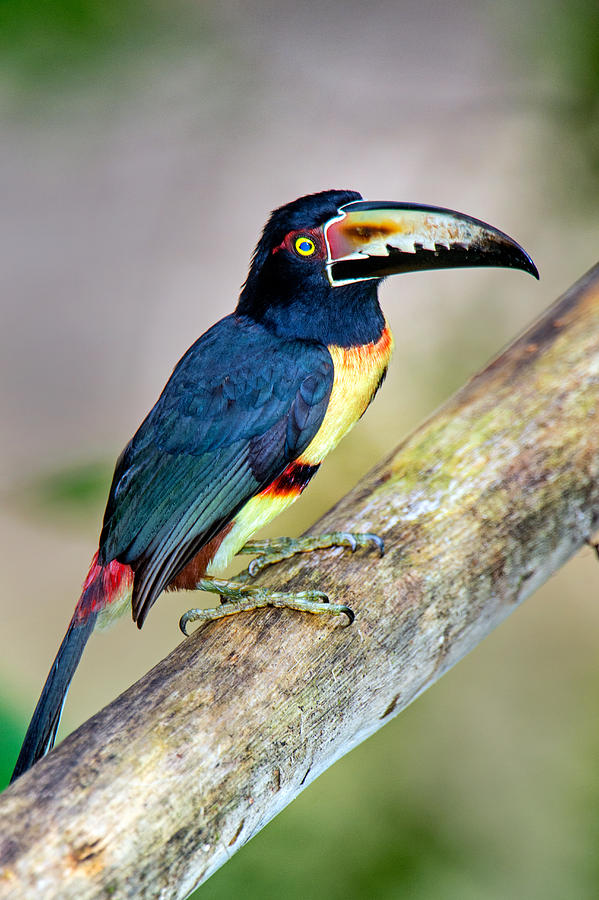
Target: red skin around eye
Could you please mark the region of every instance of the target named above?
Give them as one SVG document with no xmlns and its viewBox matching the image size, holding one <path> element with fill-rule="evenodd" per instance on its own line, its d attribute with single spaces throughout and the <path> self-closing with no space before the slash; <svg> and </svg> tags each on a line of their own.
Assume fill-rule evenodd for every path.
<svg viewBox="0 0 599 900">
<path fill-rule="evenodd" d="M 322 238 L 322 233 L 320 228 L 306 229 L 299 231 L 294 231 L 287 234 L 281 243 L 272 250 L 272 255 L 284 249 L 295 254 L 294 244 L 297 237 L 305 236 L 311 238 L 314 242 L 316 249 L 314 254 L 311 254 L 309 258 L 315 259 L 324 259 L 324 242 Z"/>
</svg>

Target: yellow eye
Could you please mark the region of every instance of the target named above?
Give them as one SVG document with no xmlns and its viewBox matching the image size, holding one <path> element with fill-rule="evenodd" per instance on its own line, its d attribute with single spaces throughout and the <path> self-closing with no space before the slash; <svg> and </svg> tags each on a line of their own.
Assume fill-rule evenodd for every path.
<svg viewBox="0 0 599 900">
<path fill-rule="evenodd" d="M 295 241 L 294 247 L 296 251 L 300 256 L 305 257 L 311 256 L 315 252 L 316 248 L 315 242 L 310 238 L 306 236 L 300 236 Z"/>
</svg>

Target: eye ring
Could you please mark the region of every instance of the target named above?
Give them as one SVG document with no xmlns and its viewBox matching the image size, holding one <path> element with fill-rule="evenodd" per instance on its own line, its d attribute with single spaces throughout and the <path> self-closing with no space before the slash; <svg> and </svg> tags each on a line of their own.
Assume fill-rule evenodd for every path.
<svg viewBox="0 0 599 900">
<path fill-rule="evenodd" d="M 294 249 L 298 255 L 305 258 L 313 255 L 316 251 L 316 245 L 313 239 L 306 235 L 301 235 L 294 240 Z"/>
</svg>

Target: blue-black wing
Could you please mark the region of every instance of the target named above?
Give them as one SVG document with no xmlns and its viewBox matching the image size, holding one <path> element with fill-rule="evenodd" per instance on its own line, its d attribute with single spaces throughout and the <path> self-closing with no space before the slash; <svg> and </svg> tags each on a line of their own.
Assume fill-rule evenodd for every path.
<svg viewBox="0 0 599 900">
<path fill-rule="evenodd" d="M 134 569 L 133 615 L 140 627 L 155 599 L 206 543 L 231 521 L 248 500 L 275 480 L 292 460 L 299 456 L 317 433 L 326 411 L 334 377 L 333 362 L 325 345 L 280 339 L 245 317 L 228 316 L 203 335 L 180 360 L 158 401 L 118 460 L 101 533 L 99 561 L 103 564 L 115 558 Z"/>
</svg>

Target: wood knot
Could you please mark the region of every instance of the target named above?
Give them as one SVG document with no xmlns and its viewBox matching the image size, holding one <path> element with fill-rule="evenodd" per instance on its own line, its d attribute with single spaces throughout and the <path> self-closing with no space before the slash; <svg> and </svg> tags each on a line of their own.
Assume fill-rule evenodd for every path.
<svg viewBox="0 0 599 900">
<path fill-rule="evenodd" d="M 104 847 L 100 839 L 85 842 L 72 848 L 69 854 L 69 860 L 71 868 L 75 869 L 84 868 L 87 875 L 91 875 L 99 873 L 103 868 Z"/>
</svg>

